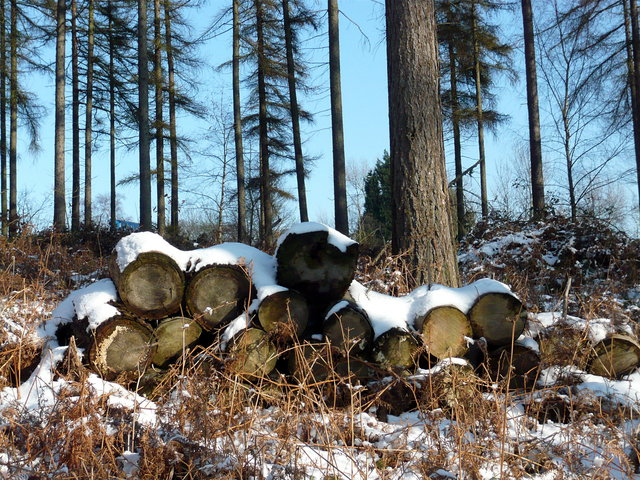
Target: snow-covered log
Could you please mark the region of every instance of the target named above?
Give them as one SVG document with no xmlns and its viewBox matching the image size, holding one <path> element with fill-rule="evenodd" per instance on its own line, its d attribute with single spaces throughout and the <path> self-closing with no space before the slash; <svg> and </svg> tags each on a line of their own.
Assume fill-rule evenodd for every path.
<svg viewBox="0 0 640 480">
<path fill-rule="evenodd" d="M 612 334 L 599 342 L 593 347 L 588 369 L 590 373 L 610 378 L 618 378 L 634 370 L 640 363 L 640 343 L 634 338 L 628 335 L 618 334 Z"/>
<path fill-rule="evenodd" d="M 229 346 L 228 351 L 231 356 L 228 366 L 229 371 L 236 375 L 247 377 L 263 377 L 269 374 L 275 367 L 279 355 L 274 344 L 270 340 L 268 334 L 262 330 L 255 328 L 248 328 L 235 336 Z"/>
<path fill-rule="evenodd" d="M 468 316 L 475 338 L 484 337 L 490 346 L 500 346 L 509 345 L 522 334 L 525 327 L 526 313 L 521 301 L 513 294 L 498 292 L 489 292 L 479 296 L 469 311 Z"/>
<path fill-rule="evenodd" d="M 402 370 L 410 370 L 416 367 L 419 359 L 420 349 L 420 344 L 415 335 L 409 331 L 398 328 L 392 328 L 375 339 L 373 347 L 373 360 L 377 363 L 384 367 Z"/>
<path fill-rule="evenodd" d="M 258 319 L 262 327 L 266 332 L 271 332 L 280 339 L 289 340 L 300 337 L 306 329 L 309 317 L 309 311 L 307 301 L 301 294 L 293 290 L 285 289 L 267 295 L 260 303 L 258 310 Z"/>
<path fill-rule="evenodd" d="M 358 244 L 354 241 L 334 230 L 318 223 L 307 222 L 298 225 L 287 232 L 280 237 L 276 253 L 277 265 L 277 281 L 279 285 L 298 291 L 314 304 L 325 308 L 330 304 L 341 299 L 348 289 L 354 277 L 359 248 Z"/>
<path fill-rule="evenodd" d="M 202 333 L 202 329 L 199 324 L 192 319 L 186 317 L 179 316 L 168 318 L 161 321 L 154 331 L 157 342 L 157 347 L 152 359 L 153 364 L 161 368 L 166 367 L 177 357 L 181 355 L 198 341 Z"/>
</svg>

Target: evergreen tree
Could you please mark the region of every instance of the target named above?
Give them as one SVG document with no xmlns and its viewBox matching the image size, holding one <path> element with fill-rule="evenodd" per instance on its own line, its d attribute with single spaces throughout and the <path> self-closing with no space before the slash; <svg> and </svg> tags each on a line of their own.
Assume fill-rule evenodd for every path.
<svg viewBox="0 0 640 480">
<path fill-rule="evenodd" d="M 391 165 L 389 152 L 385 151 L 382 158 L 377 160 L 375 167 L 366 175 L 364 187 L 365 191 L 363 222 L 361 222 L 362 226 L 367 234 L 372 234 L 377 241 L 383 244 L 391 239 L 392 231 L 392 213 L 391 208 L 392 202 L 391 179 Z"/>
</svg>

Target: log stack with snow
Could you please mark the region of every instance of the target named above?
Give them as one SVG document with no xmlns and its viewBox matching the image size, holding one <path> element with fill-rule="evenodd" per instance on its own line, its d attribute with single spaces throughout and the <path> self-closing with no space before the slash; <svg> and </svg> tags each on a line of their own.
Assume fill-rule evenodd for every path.
<svg viewBox="0 0 640 480">
<path fill-rule="evenodd" d="M 61 344 L 67 344 L 72 336 L 85 353 L 85 363 L 104 378 L 130 381 L 141 377 L 150 364 L 164 370 L 195 345 L 219 349 L 230 372 L 248 378 L 268 376 L 277 366 L 298 382 L 320 382 L 331 376 L 356 377 L 363 383 L 380 372 L 409 373 L 453 357 L 468 357 L 477 367 L 479 363 L 497 380 L 508 376 L 514 386 L 531 386 L 537 376 L 540 358 L 535 346 L 518 340 L 525 328 L 526 313 L 519 298 L 504 284 L 486 278 L 457 289 L 436 285 L 423 286 L 400 298 L 370 291 L 354 280 L 359 244 L 325 225 L 308 222 L 296 226 L 281 236 L 274 256 L 238 242 L 189 251 L 179 250 L 151 232 L 134 233 L 118 241 L 110 261 L 110 279 L 104 279 L 73 293 L 61 303 L 44 327 L 43 333 Z M 600 371 L 612 362 L 604 348 L 592 365 Z M 625 362 L 637 364 L 640 358 L 633 359 L 626 349 Z"/>
</svg>

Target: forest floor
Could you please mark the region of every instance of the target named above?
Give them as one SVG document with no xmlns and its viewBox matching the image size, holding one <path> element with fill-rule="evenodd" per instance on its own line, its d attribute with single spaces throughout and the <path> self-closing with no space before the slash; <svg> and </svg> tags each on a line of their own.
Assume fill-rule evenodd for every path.
<svg viewBox="0 0 640 480">
<path fill-rule="evenodd" d="M 409 398 L 396 403 L 383 394 L 371 397 L 362 386 L 339 381 L 326 385 L 292 383 L 278 376 L 249 384 L 201 359 L 203 351 L 177 363 L 154 391 L 145 395 L 100 378 L 69 358 L 42 351 L 43 340 L 36 334 L 39 326 L 68 293 L 106 275 L 106 256 L 116 240 L 89 235 L 83 238 L 43 233 L 0 244 L 0 478 L 25 479 L 135 478 L 148 479 L 402 479 L 640 479 L 640 370 L 613 380 L 587 373 L 588 345 L 615 331 L 638 336 L 640 315 L 640 243 L 593 221 L 574 225 L 563 218 L 536 224 L 500 222 L 477 226 L 461 248 L 459 257 L 464 284 L 486 276 L 509 284 L 528 308 L 528 326 L 521 341 L 540 350 L 541 364 L 539 375 L 523 389 L 511 383 L 511 378 L 492 378 L 438 365 L 429 370 L 418 369 L 412 377 L 388 376 L 388 390 L 408 392 Z M 361 258 L 357 280 L 373 290 L 400 296 L 408 293 L 398 259 L 384 254 Z M 541 346 L 544 338 L 561 339 L 552 353 Z"/>
</svg>

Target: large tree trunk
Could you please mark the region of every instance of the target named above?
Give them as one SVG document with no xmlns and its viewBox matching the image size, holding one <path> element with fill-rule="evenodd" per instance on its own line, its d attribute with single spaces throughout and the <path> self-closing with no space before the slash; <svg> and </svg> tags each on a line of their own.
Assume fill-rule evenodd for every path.
<svg viewBox="0 0 640 480">
<path fill-rule="evenodd" d="M 480 177 L 481 203 L 481 208 L 482 220 L 487 221 L 489 212 L 488 205 L 487 183 L 486 162 L 484 139 L 484 128 L 483 105 L 481 86 L 481 74 L 480 55 L 477 34 L 477 13 L 475 1 L 472 5 L 473 52 L 475 81 L 476 119 L 477 124 Z"/>
<path fill-rule="evenodd" d="M 416 284 L 437 282 L 452 286 L 458 286 L 458 272 L 449 212 L 449 197 L 444 156 L 442 125 L 439 94 L 438 55 L 433 1 L 408 0 L 400 2 L 387 0 L 386 4 L 390 134 L 391 156 L 393 230 L 392 247 L 395 254 L 408 253 L 414 279 Z"/>
<path fill-rule="evenodd" d="M 92 224 L 92 154 L 93 142 L 92 138 L 93 116 L 93 96 L 94 44 L 94 37 L 95 25 L 94 18 L 95 4 L 94 0 L 89 0 L 87 50 L 86 94 L 85 119 L 85 159 L 84 164 L 85 168 L 84 173 L 84 224 L 88 226 Z"/>
<path fill-rule="evenodd" d="M 164 4 L 165 16 L 165 40 L 167 52 L 168 88 L 169 112 L 169 129 L 171 177 L 171 220 L 170 222 L 173 233 L 177 235 L 179 228 L 179 191 L 177 135 L 176 112 L 175 87 L 175 74 L 172 44 L 171 17 L 170 1 L 166 0 Z"/>
<path fill-rule="evenodd" d="M 233 55 L 232 59 L 234 126 L 234 132 L 236 167 L 237 191 L 237 203 L 238 207 L 237 218 L 237 241 L 243 243 L 248 242 L 246 227 L 246 207 L 245 176 L 243 144 L 240 91 L 240 30 L 239 7 L 239 0 L 233 0 Z"/>
<path fill-rule="evenodd" d="M 263 25 L 264 21 L 262 0 L 254 0 L 256 11 L 257 46 L 258 56 L 258 69 L 257 74 L 259 105 L 259 127 L 260 159 L 260 170 L 262 225 L 262 245 L 270 248 L 273 244 L 273 216 L 272 193 L 272 178 L 269 163 L 269 141 L 267 111 L 265 72 L 264 72 L 266 60 L 264 48 L 264 40 Z"/>
<path fill-rule="evenodd" d="M 17 38 L 18 34 L 17 27 L 17 0 L 11 0 L 11 4 L 10 21 L 11 25 L 10 42 L 10 111 L 9 156 L 9 194 L 8 231 L 9 237 L 16 237 L 18 224 L 17 206 L 17 109 L 18 83 L 17 60 Z"/>
<path fill-rule="evenodd" d="M 2 2 L 0 6 L 0 222 L 1 232 L 3 236 L 8 236 L 8 227 L 7 178 L 7 87 L 7 74 L 6 35 L 8 30 L 6 22 L 6 2 Z"/>
<path fill-rule="evenodd" d="M 166 210 L 165 203 L 164 147 L 163 93 L 162 52 L 160 0 L 154 0 L 154 76 L 155 98 L 155 131 L 156 153 L 156 186 L 157 230 L 160 235 L 164 235 L 166 222 L 165 214 Z"/>
<path fill-rule="evenodd" d="M 78 232 L 80 225 L 80 127 L 79 121 L 80 113 L 79 68 L 78 35 L 77 28 L 77 5 L 76 0 L 71 0 L 71 37 L 72 93 L 72 182 L 71 215 L 71 232 Z"/>
<path fill-rule="evenodd" d="M 465 236 L 465 216 L 464 193 L 464 187 L 461 146 L 458 93 L 457 88 L 457 77 L 456 54 L 453 42 L 449 42 L 449 49 L 450 84 L 451 98 L 452 118 L 454 153 L 455 172 L 456 206 L 457 232 L 457 240 L 459 241 Z"/>
<path fill-rule="evenodd" d="M 328 0 L 329 34 L 329 66 L 332 127 L 333 157 L 334 198 L 335 212 L 335 228 L 342 233 L 348 234 L 348 214 L 346 192 L 346 185 L 344 139 L 342 109 L 340 61 L 339 26 L 339 17 L 338 0 Z"/>
<path fill-rule="evenodd" d="M 147 0 L 138 0 L 137 44 L 138 48 L 138 112 L 139 146 L 140 206 L 140 223 L 143 230 L 152 230 L 151 205 L 150 149 L 148 100 L 149 80 L 147 44 Z"/>
<path fill-rule="evenodd" d="M 525 49 L 525 58 L 527 93 L 528 118 L 529 122 L 529 143 L 531 163 L 531 178 L 533 219 L 538 220 L 543 218 L 545 207 L 541 141 L 536 70 L 535 47 L 533 24 L 533 15 L 530 0 L 521 0 Z"/>
<path fill-rule="evenodd" d="M 298 194 L 298 198 L 300 217 L 300 222 L 305 222 L 309 220 L 308 215 L 305 182 L 305 173 L 300 130 L 299 109 L 297 98 L 296 84 L 295 63 L 293 53 L 293 42 L 289 6 L 289 0 L 282 0 L 282 5 L 284 20 L 284 28 L 286 49 L 287 69 L 287 74 L 290 102 L 290 111 L 292 123 L 292 127 Z"/>
<path fill-rule="evenodd" d="M 637 95 L 640 90 L 640 28 L 638 24 L 638 12 L 636 0 L 630 0 L 631 32 L 633 51 L 633 88 L 636 94 L 635 111 L 632 112 L 634 129 L 634 141 L 636 164 L 637 178 L 639 197 L 639 206 L 640 204 L 640 107 Z"/>
<path fill-rule="evenodd" d="M 53 225 L 56 230 L 63 231 L 66 227 L 65 168 L 65 35 L 66 7 L 65 0 L 57 0 L 56 17 L 56 50 L 55 73 L 55 134 L 54 157 L 54 214 Z"/>
<path fill-rule="evenodd" d="M 114 28 L 112 16 L 110 14 L 109 19 L 109 114 L 110 132 L 109 136 L 110 140 L 110 230 L 115 232 L 116 226 L 117 207 L 116 196 L 116 140 L 115 117 L 115 57 L 115 48 L 113 34 L 113 28 Z M 108 5 L 109 10 L 112 11 L 112 5 L 111 0 L 109 0 Z"/>
</svg>

